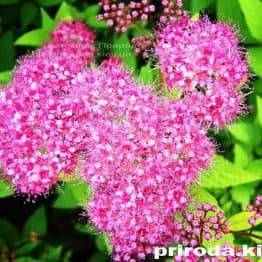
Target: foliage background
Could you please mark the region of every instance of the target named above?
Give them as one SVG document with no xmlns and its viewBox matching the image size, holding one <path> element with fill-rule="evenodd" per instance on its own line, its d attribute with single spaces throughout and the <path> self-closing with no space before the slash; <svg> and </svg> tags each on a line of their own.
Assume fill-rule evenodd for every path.
<svg viewBox="0 0 262 262">
<path fill-rule="evenodd" d="M 225 212 L 231 223 L 231 227 L 237 231 L 248 229 L 247 221 L 248 214 L 244 212 L 247 205 L 253 201 L 255 196 L 262 193 L 261 181 L 262 177 L 262 1 L 258 0 L 185 0 L 185 9 L 189 10 L 194 18 L 206 13 L 215 21 L 226 21 L 235 26 L 243 38 L 243 47 L 248 51 L 252 76 L 250 82 L 252 93 L 247 96 L 247 103 L 250 107 L 249 114 L 241 118 L 234 124 L 218 133 L 211 134 L 215 139 L 219 149 L 219 154 L 215 161 L 215 165 L 202 180 L 202 189 L 197 189 L 197 196 L 200 201 L 217 203 Z M 64 181 L 49 195 L 33 201 L 14 195 L 8 184 L 0 180 L 0 261 L 80 261 L 101 262 L 110 260 L 108 253 L 109 245 L 106 237 L 96 232 L 92 227 L 86 225 L 86 217 L 83 216 L 81 206 L 90 196 L 88 188 L 83 184 L 70 181 Z M 63 3 L 59 0 L 0 0 L 0 83 L 7 83 L 11 76 L 10 71 L 15 65 L 18 58 L 32 51 L 48 39 L 49 33 L 55 25 L 56 21 L 72 17 L 84 20 L 96 33 L 97 62 L 101 61 L 107 53 L 114 53 L 123 57 L 127 65 L 133 69 L 135 75 L 145 82 L 151 82 L 155 80 L 156 73 L 151 62 L 144 61 L 134 56 L 131 48 L 116 48 L 111 44 L 129 44 L 132 36 L 146 32 L 150 32 L 148 24 L 140 24 L 133 27 L 125 34 L 118 35 L 108 28 L 106 24 L 95 19 L 99 9 L 97 1 L 91 1 L 69 0 Z M 236 244 L 255 244 L 256 240 L 240 236 L 233 238 L 229 239 Z M 259 224 L 255 229 L 256 234 L 262 235 L 262 228 Z"/>
</svg>

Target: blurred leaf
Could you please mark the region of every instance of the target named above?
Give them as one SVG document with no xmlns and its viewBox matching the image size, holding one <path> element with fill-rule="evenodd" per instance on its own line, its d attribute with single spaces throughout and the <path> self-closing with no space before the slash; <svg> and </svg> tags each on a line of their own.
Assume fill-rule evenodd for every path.
<svg viewBox="0 0 262 262">
<path fill-rule="evenodd" d="M 262 97 L 258 96 L 256 96 L 257 104 L 257 118 L 260 125 L 262 128 Z"/>
<path fill-rule="evenodd" d="M 228 126 L 228 129 L 229 131 L 236 140 L 241 142 L 248 146 L 255 146 L 261 143 L 261 131 L 258 125 L 254 124 L 256 123 L 246 122 L 242 121 L 241 123 L 240 121 L 238 122 Z"/>
<path fill-rule="evenodd" d="M 85 10 L 84 12 L 85 22 L 92 27 L 97 28 L 108 28 L 108 26 L 106 22 L 104 21 L 100 21 L 97 19 L 97 15 L 100 9 L 99 5 L 97 4 L 93 4 L 95 5 L 88 6 Z"/>
<path fill-rule="evenodd" d="M 262 18 L 262 2 L 259 0 L 239 0 L 240 5 L 243 12 L 244 13 L 248 28 L 254 37 L 259 40 L 262 41 L 262 22 L 261 24 Z"/>
<path fill-rule="evenodd" d="M 108 259 L 104 254 L 100 253 L 96 253 L 92 255 L 88 261 L 89 262 L 104 262 L 108 261 Z"/>
<path fill-rule="evenodd" d="M 240 185 L 232 188 L 232 199 L 238 203 L 241 204 L 242 210 L 246 210 L 245 209 L 250 202 L 252 196 L 255 192 L 255 189 L 254 184 L 243 184 L 245 185 Z"/>
<path fill-rule="evenodd" d="M 13 4 L 15 4 L 19 2 L 19 0 L 0 0 L 0 5 Z"/>
<path fill-rule="evenodd" d="M 35 233 L 38 236 L 43 236 L 46 234 L 47 228 L 47 222 L 45 208 L 43 207 L 39 207 L 41 208 L 36 209 L 36 211 L 29 217 L 24 226 L 24 230 L 23 231 L 24 235 L 28 237 L 31 233 Z"/>
<path fill-rule="evenodd" d="M 175 100 L 176 99 L 180 98 L 182 93 L 180 89 L 178 88 L 173 88 L 171 89 L 167 88 L 163 88 L 162 93 L 163 91 L 163 96 L 169 99 Z"/>
<path fill-rule="evenodd" d="M 197 13 L 210 6 L 214 1 L 215 0 L 192 0 L 191 3 L 191 11 L 193 15 L 196 13 Z"/>
<path fill-rule="evenodd" d="M 90 198 L 92 193 L 90 188 L 86 183 L 82 182 L 77 183 L 73 183 L 69 182 L 71 183 L 65 183 L 64 188 L 63 186 L 63 191 L 57 198 L 54 202 L 53 205 L 54 208 L 66 208 L 64 209 L 76 208 L 86 203 Z"/>
<path fill-rule="evenodd" d="M 252 153 L 248 146 L 246 147 L 238 143 L 237 142 L 234 146 L 234 164 L 239 167 L 241 168 L 245 168 L 249 163 L 252 159 Z"/>
<path fill-rule="evenodd" d="M 3 71 L 5 72 L 0 72 L 0 84 L 6 84 L 10 82 L 12 75 L 10 71 Z"/>
<path fill-rule="evenodd" d="M 98 230 L 93 226 L 88 224 L 81 224 L 79 223 L 75 225 L 75 229 L 79 232 L 85 234 L 96 235 L 98 234 Z"/>
<path fill-rule="evenodd" d="M 38 0 L 38 2 L 40 5 L 45 6 L 47 7 L 56 5 L 60 4 L 63 0 Z"/>
<path fill-rule="evenodd" d="M 25 257 L 20 257 L 16 259 L 16 262 L 39 262 L 39 260 L 33 258 L 28 256 L 23 256 Z"/>
<path fill-rule="evenodd" d="M 55 27 L 55 22 L 48 14 L 43 8 L 41 8 L 42 24 L 42 26 L 43 30 L 48 31 L 52 31 Z"/>
<path fill-rule="evenodd" d="M 139 76 L 143 83 L 146 84 L 152 84 L 154 81 L 156 77 L 156 72 L 151 67 L 151 61 L 149 61 L 146 65 L 142 66 L 140 72 Z"/>
<path fill-rule="evenodd" d="M 262 177 L 262 159 L 257 159 L 259 160 L 255 160 L 250 163 L 249 164 L 247 168 L 245 169 L 251 174 L 253 175 L 251 176 L 256 176 L 260 178 L 261 181 Z"/>
<path fill-rule="evenodd" d="M 237 232 L 247 230 L 251 228 L 252 227 L 248 222 L 248 221 L 254 214 L 254 212 L 241 212 L 239 213 L 234 215 L 228 219 L 229 225 L 230 230 L 233 231 Z M 260 224 L 262 221 L 262 219 L 261 219 L 256 222 L 256 225 Z"/>
<path fill-rule="evenodd" d="M 136 68 L 136 56 L 135 56 L 129 39 L 127 33 L 122 33 L 124 34 L 116 35 L 114 36 L 113 51 L 115 55 L 121 58 L 122 58 L 125 63 L 129 68 L 130 69 L 135 70 Z"/>
<path fill-rule="evenodd" d="M 262 231 L 253 231 L 253 234 L 260 237 L 260 239 L 253 237 L 251 237 L 252 241 L 253 241 L 258 244 L 261 244 L 262 232 Z M 262 262 L 262 257 L 261 260 Z"/>
<path fill-rule="evenodd" d="M 262 47 L 251 47 L 253 48 L 248 48 L 249 58 L 250 56 L 251 67 L 254 72 L 259 76 L 262 77 L 262 62 L 261 64 L 262 58 Z"/>
<path fill-rule="evenodd" d="M 0 198 L 3 198 L 13 195 L 14 193 L 10 185 L 6 182 L 2 180 L 0 180 Z"/>
<path fill-rule="evenodd" d="M 42 29 L 35 29 L 35 30 L 28 32 L 21 36 L 16 40 L 15 45 L 26 46 L 31 46 L 38 47 L 42 45 L 49 40 L 49 33 L 46 31 Z"/>
<path fill-rule="evenodd" d="M 18 231 L 13 224 L 8 221 L 9 220 L 4 219 L 0 219 L 0 233 L 1 239 L 3 239 L 7 245 L 12 246 L 14 246 L 19 239 L 19 235 Z"/>
<path fill-rule="evenodd" d="M 26 2 L 21 6 L 20 13 L 20 18 L 22 27 L 25 28 L 36 18 L 38 11 L 38 9 L 36 5 L 30 2 Z"/>
<path fill-rule="evenodd" d="M 200 181 L 202 186 L 205 188 L 224 188 L 232 186 L 235 186 L 252 182 L 261 180 L 261 174 L 258 174 L 247 169 L 242 169 L 233 164 L 229 161 L 220 155 L 216 155 L 215 160 L 214 158 L 214 163 L 210 170 L 207 172 L 202 173 Z"/>
<path fill-rule="evenodd" d="M 112 253 L 112 246 L 108 237 L 106 234 L 102 234 L 98 236 L 97 235 L 95 242 L 98 249 L 99 250 L 102 252 L 110 254 Z"/>
<path fill-rule="evenodd" d="M 24 244 L 20 246 L 15 250 L 16 256 L 23 256 L 30 255 L 41 243 L 41 241 L 35 241 L 31 242 L 27 242 Z"/>
<path fill-rule="evenodd" d="M 225 0 L 217 0 L 217 17 L 219 21 L 224 21 L 233 24 L 239 28 L 242 36 L 245 37 L 243 41 L 246 42 L 255 42 L 248 29 L 246 24 L 244 15 L 243 14 L 238 0 L 231 1 Z"/>
<path fill-rule="evenodd" d="M 62 250 L 63 250 L 62 246 L 59 246 L 55 247 L 51 246 L 47 248 L 41 257 L 41 261 L 50 262 L 57 261 L 61 261 Z"/>
<path fill-rule="evenodd" d="M 63 2 L 59 8 L 55 17 L 56 22 L 57 21 L 66 20 L 73 20 L 73 16 L 71 7 L 65 2 Z"/>
<path fill-rule="evenodd" d="M 0 45 L 1 49 L 0 56 L 0 72 L 3 71 L 9 70 L 14 67 L 15 61 L 15 51 L 13 42 L 14 40 L 13 32 L 11 31 L 5 31 L 0 37 Z"/>
<path fill-rule="evenodd" d="M 193 205 L 196 205 L 200 203 L 207 203 L 218 206 L 218 203 L 216 199 L 207 191 L 203 188 L 201 187 L 197 184 L 192 184 L 190 187 L 190 196 L 192 200 Z"/>
<path fill-rule="evenodd" d="M 262 79 L 260 78 L 256 80 L 253 85 L 253 90 L 254 88 L 255 93 L 262 96 Z"/>
</svg>

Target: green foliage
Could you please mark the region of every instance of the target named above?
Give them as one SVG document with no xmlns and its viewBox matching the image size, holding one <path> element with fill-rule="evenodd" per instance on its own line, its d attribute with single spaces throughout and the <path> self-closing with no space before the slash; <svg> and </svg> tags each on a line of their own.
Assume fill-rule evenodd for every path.
<svg viewBox="0 0 262 262">
<path fill-rule="evenodd" d="M 25 224 L 23 232 L 24 236 L 28 237 L 29 235 L 33 233 L 37 235 L 38 236 L 43 236 L 46 234 L 47 230 L 47 222 L 45 208 L 43 207 L 39 207 L 28 219 Z"/>
<path fill-rule="evenodd" d="M 0 180 L 0 198 L 4 198 L 7 197 L 12 196 L 14 192 L 13 191 L 9 184 L 2 180 Z"/>
<path fill-rule="evenodd" d="M 96 4 L 88 6 L 84 11 L 84 14 L 85 22 L 90 26 L 97 29 L 104 29 L 108 28 L 108 26 L 106 22 L 97 20 L 96 17 L 99 12 L 100 9 L 98 5 Z"/>
<path fill-rule="evenodd" d="M 261 61 L 262 57 L 262 47 L 252 47 L 248 49 L 248 53 L 250 58 L 251 66 L 251 67 L 256 74 L 260 77 L 262 77 L 262 65 Z"/>
<path fill-rule="evenodd" d="M 85 204 L 90 198 L 92 193 L 90 188 L 86 183 L 80 182 L 66 182 L 63 187 L 60 194 L 56 200 L 54 201 L 53 206 L 54 208 L 69 209 L 79 207 Z"/>
<path fill-rule="evenodd" d="M 42 29 L 36 29 L 26 33 L 20 37 L 15 41 L 15 45 L 28 46 L 38 47 L 42 45 L 49 40 L 49 36 L 48 32 Z"/>
</svg>

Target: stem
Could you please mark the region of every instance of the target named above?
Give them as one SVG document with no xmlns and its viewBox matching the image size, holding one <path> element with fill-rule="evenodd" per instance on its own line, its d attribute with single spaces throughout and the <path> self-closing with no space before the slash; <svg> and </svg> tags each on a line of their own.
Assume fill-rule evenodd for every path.
<svg viewBox="0 0 262 262">
<path fill-rule="evenodd" d="M 231 231 L 229 232 L 235 235 L 246 236 L 257 238 L 257 239 L 262 240 L 262 237 L 253 233 L 242 231 L 239 232 L 235 231 Z"/>
</svg>

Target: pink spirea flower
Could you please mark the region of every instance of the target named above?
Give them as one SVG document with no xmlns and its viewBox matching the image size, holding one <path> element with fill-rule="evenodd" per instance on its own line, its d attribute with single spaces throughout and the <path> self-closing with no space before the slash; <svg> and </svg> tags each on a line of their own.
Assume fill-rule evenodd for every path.
<svg viewBox="0 0 262 262">
<path fill-rule="evenodd" d="M 245 56 L 238 46 L 239 42 L 238 38 L 235 32 L 229 25 L 222 23 L 215 24 L 205 19 L 194 21 L 187 16 L 180 18 L 171 20 L 169 24 L 157 33 L 156 54 L 159 60 L 160 68 L 166 85 L 168 89 L 179 88 L 182 92 L 184 97 L 191 101 L 191 110 L 197 117 L 201 121 L 207 122 L 219 127 L 222 127 L 229 122 L 235 119 L 238 114 L 243 111 L 243 99 L 239 89 L 246 83 L 248 76 L 248 67 Z"/>
<path fill-rule="evenodd" d="M 88 149 L 84 152 L 83 171 L 83 177 L 93 188 L 94 195 L 87 208 L 91 221 L 100 230 L 108 234 L 114 246 L 115 261 L 130 261 L 137 258 L 143 259 L 157 245 L 165 246 L 178 239 L 177 226 L 173 219 L 173 214 L 177 209 L 186 207 L 188 200 L 187 188 L 201 170 L 207 167 L 210 162 L 214 149 L 201 126 L 187 112 L 188 106 L 180 102 L 172 102 L 156 96 L 146 87 L 139 86 L 117 60 L 113 59 L 103 63 L 100 69 L 85 70 L 76 77 L 75 88 L 71 89 L 73 96 L 81 97 L 89 109 L 89 119 L 81 128 L 87 130 L 85 139 Z"/>
<path fill-rule="evenodd" d="M 5 177 L 10 180 L 17 191 L 31 195 L 37 195 L 46 192 L 57 182 L 59 172 L 73 172 L 77 163 L 77 143 L 81 140 L 80 121 L 87 118 L 84 104 L 76 98 L 72 99 L 67 98 L 71 83 L 77 73 L 89 62 L 94 53 L 94 49 L 79 48 L 81 52 L 73 52 L 72 45 L 76 41 L 92 45 L 94 38 L 88 28 L 85 29 L 84 25 L 79 23 L 63 22 L 53 34 L 53 40 L 35 53 L 22 59 L 13 73 L 13 80 L 1 94 L 0 107 L 1 116 L 0 135 L 0 157 Z M 72 37 L 66 37 L 66 33 L 72 33 Z M 59 46 L 64 48 L 60 50 Z"/>
</svg>

